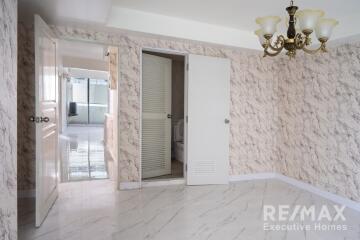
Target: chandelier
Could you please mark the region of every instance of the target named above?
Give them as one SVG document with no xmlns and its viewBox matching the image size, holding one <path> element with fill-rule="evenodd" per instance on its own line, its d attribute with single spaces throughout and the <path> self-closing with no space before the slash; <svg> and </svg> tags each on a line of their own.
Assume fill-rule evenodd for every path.
<svg viewBox="0 0 360 240">
<path fill-rule="evenodd" d="M 298 11 L 298 7 L 294 5 L 293 0 L 290 1 L 290 6 L 285 9 L 289 15 L 287 38 L 282 35 L 277 36 L 276 40 L 273 40 L 273 36 L 277 28 L 277 24 L 281 21 L 281 17 L 273 16 L 262 17 L 256 19 L 256 23 L 260 25 L 261 29 L 257 30 L 255 33 L 259 38 L 261 44 L 264 49 L 264 56 L 277 56 L 283 49 L 288 50 L 286 54 L 291 58 L 295 57 L 297 50 L 302 50 L 306 53 L 310 54 L 314 54 L 318 52 L 327 52 L 326 47 L 326 43 L 329 39 L 332 33 L 333 29 L 339 22 L 334 19 L 324 18 L 324 12 L 320 10 L 315 10 L 309 9 Z M 310 36 L 314 31 L 315 29 L 316 36 L 320 43 L 319 47 L 315 49 L 311 49 L 308 47 L 312 44 Z M 296 25 L 298 22 L 301 33 L 297 32 Z"/>
</svg>

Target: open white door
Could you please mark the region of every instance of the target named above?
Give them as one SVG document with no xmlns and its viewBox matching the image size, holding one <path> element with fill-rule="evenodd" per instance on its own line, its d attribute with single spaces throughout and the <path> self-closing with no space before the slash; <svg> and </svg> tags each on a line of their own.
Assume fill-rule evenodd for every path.
<svg viewBox="0 0 360 240">
<path fill-rule="evenodd" d="M 147 178 L 170 174 L 171 172 L 171 66 L 171 60 L 166 58 L 151 55 L 147 54 L 143 54 L 142 63 L 142 156 L 142 178 Z"/>
<path fill-rule="evenodd" d="M 36 124 L 36 226 L 39 227 L 46 217 L 50 209 L 56 200 L 58 195 L 57 165 L 58 141 L 58 82 L 57 75 L 56 40 L 51 30 L 41 18 L 36 15 L 35 18 L 35 87 L 36 115 L 32 119 Z"/>
<path fill-rule="evenodd" d="M 187 114 L 188 118 L 187 127 L 187 184 L 192 185 L 215 184 L 224 184 L 228 183 L 229 177 L 229 120 L 230 86 L 230 61 L 227 59 L 193 55 L 189 55 L 188 60 L 189 67 L 188 74 L 188 97 Z"/>
</svg>

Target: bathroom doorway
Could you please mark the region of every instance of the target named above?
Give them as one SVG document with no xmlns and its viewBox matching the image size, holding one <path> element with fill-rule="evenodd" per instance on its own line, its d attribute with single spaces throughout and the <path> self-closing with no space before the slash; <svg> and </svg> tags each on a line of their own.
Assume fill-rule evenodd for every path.
<svg viewBox="0 0 360 240">
<path fill-rule="evenodd" d="M 142 117 L 141 124 L 142 128 L 141 141 L 141 163 L 142 181 L 148 182 L 154 181 L 180 179 L 184 179 L 185 166 L 184 142 L 185 82 L 185 55 L 154 51 L 142 50 Z"/>
</svg>

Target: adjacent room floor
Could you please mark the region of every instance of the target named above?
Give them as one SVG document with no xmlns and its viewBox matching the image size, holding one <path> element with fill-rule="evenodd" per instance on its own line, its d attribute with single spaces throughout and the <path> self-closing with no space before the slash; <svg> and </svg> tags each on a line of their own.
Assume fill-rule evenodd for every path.
<svg viewBox="0 0 360 240">
<path fill-rule="evenodd" d="M 180 179 L 184 177 L 183 172 L 183 163 L 177 160 L 173 159 L 171 162 L 171 174 L 159 176 L 157 177 L 148 178 L 142 179 L 145 181 L 161 180 L 168 179 Z"/>
<path fill-rule="evenodd" d="M 60 164 L 61 170 L 61 182 L 78 181 L 82 180 L 103 179 L 108 177 L 106 161 L 104 159 L 104 128 L 101 126 L 69 126 L 60 138 L 60 144 L 61 160 Z"/>
<path fill-rule="evenodd" d="M 34 239 L 39 240 L 141 240 L 145 239 L 166 240 L 266 240 L 340 240 L 360 240 L 360 214 L 350 209 L 345 210 L 346 221 L 339 223 L 348 225 L 349 231 L 277 231 L 269 232 L 263 230 L 263 206 L 285 204 L 291 205 L 320 206 L 324 204 L 331 208 L 333 203 L 310 193 L 276 180 L 263 180 L 232 183 L 228 185 L 196 186 L 187 186 L 181 185 L 164 187 L 146 188 L 140 190 L 116 191 L 113 184 L 109 180 L 85 181 L 60 184 L 60 196 L 44 223 L 38 230 L 33 227 L 33 211 L 29 211 L 20 216 L 19 240 L 26 240 Z M 331 224 L 331 222 L 320 222 L 324 224 Z"/>
</svg>

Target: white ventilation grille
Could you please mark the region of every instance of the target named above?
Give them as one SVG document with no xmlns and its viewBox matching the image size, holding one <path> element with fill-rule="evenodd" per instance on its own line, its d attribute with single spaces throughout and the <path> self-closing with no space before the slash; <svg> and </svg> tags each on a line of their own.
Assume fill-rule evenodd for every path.
<svg viewBox="0 0 360 240">
<path fill-rule="evenodd" d="M 216 163 L 213 161 L 200 161 L 195 163 L 194 172 L 193 170 L 194 174 L 199 175 L 205 175 L 207 176 L 216 174 Z"/>
</svg>

